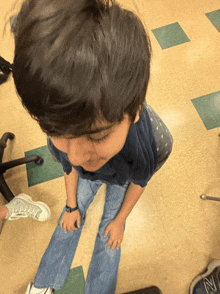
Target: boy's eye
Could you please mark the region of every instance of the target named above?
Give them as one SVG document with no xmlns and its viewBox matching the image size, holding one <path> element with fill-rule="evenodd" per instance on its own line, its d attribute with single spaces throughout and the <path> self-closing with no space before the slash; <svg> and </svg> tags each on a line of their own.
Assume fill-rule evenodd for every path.
<svg viewBox="0 0 220 294">
<path fill-rule="evenodd" d="M 104 136 L 103 138 L 99 139 L 93 139 L 90 137 L 87 138 L 92 142 L 97 143 L 99 143 L 106 140 L 109 135 Z"/>
</svg>

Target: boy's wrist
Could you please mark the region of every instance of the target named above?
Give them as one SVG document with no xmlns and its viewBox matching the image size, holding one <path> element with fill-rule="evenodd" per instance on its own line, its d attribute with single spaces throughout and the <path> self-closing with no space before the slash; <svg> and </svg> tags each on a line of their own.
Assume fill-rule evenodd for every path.
<svg viewBox="0 0 220 294">
<path fill-rule="evenodd" d="M 66 212 L 70 213 L 74 211 L 78 210 L 78 204 L 77 206 L 72 208 L 71 206 L 70 208 L 67 204 L 66 207 Z"/>
<path fill-rule="evenodd" d="M 74 202 L 67 201 L 67 204 L 65 204 L 71 208 L 75 208 L 77 205 L 77 204 L 74 200 Z"/>
<path fill-rule="evenodd" d="M 120 224 L 124 225 L 126 221 L 126 219 L 125 219 L 122 217 L 121 217 L 118 215 L 115 219 L 116 222 Z"/>
</svg>

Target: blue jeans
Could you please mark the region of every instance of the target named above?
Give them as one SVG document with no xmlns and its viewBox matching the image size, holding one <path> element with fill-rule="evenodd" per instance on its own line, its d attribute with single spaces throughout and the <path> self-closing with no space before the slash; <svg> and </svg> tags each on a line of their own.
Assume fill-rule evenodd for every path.
<svg viewBox="0 0 220 294">
<path fill-rule="evenodd" d="M 58 222 L 57 226 L 48 246 L 41 260 L 34 282 L 34 286 L 37 288 L 51 288 L 58 290 L 62 288 L 69 273 L 70 269 L 78 243 L 85 220 L 85 215 L 88 208 L 95 196 L 99 187 L 104 183 L 100 180 L 94 181 L 83 179 L 79 177 L 77 191 L 77 200 L 79 209 L 81 216 L 81 226 L 75 231 L 65 233 L 63 229 L 60 228 L 60 222 L 65 211 L 65 206 Z M 85 285 L 84 294 L 115 294 L 116 281 L 120 259 L 121 248 L 110 251 L 111 246 L 105 246 L 105 244 L 108 240 L 110 235 L 104 238 L 104 233 L 107 226 L 117 215 L 120 209 L 128 187 L 130 183 L 126 182 L 124 186 L 114 185 L 107 185 L 106 190 L 106 196 L 103 214 L 96 239 L 93 254 L 88 273 Z"/>
</svg>

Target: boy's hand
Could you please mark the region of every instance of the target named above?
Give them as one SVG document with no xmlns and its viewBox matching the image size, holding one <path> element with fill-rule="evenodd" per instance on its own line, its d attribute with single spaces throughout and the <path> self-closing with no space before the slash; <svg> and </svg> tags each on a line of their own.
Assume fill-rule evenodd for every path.
<svg viewBox="0 0 220 294">
<path fill-rule="evenodd" d="M 105 246 L 108 246 L 112 244 L 111 250 L 112 252 L 115 248 L 115 246 L 118 250 L 122 242 L 124 233 L 124 224 L 116 221 L 117 220 L 113 220 L 113 221 L 109 223 L 109 224 L 106 228 L 105 232 L 104 237 L 107 237 L 108 233 L 110 233 L 110 237 L 108 241 Z"/>
<path fill-rule="evenodd" d="M 81 217 L 79 211 L 80 210 L 76 210 L 76 211 L 70 213 L 66 212 L 64 214 L 62 219 L 60 223 L 60 227 L 63 228 L 64 232 L 67 233 L 67 229 L 68 230 L 72 232 L 76 230 L 78 230 L 77 229 L 74 224 L 77 220 L 77 225 L 79 229 L 81 222 Z"/>
</svg>

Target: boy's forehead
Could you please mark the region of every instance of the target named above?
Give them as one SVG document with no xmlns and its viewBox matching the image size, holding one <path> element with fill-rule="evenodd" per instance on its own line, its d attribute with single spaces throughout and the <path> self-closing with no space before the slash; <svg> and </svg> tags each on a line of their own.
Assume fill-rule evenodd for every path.
<svg viewBox="0 0 220 294">
<path fill-rule="evenodd" d="M 99 132 L 110 129 L 111 128 L 114 126 L 119 124 L 118 122 L 114 123 L 107 122 L 105 119 L 105 121 L 103 120 L 97 120 L 93 125 L 92 123 L 91 130 L 91 131 L 95 131 Z"/>
<path fill-rule="evenodd" d="M 101 111 L 98 112 L 98 116 L 96 120 L 91 126 L 89 134 L 95 134 L 100 133 L 105 131 L 109 131 L 111 132 L 113 128 L 119 125 L 126 119 L 126 115 L 129 116 L 126 114 L 125 114 L 123 119 L 122 122 L 116 122 L 112 123 L 106 120 L 104 116 Z M 76 138 L 72 135 L 66 135 L 65 138 L 67 139 L 69 139 Z"/>
<path fill-rule="evenodd" d="M 121 124 L 121 122 L 117 122 L 113 123 L 107 122 L 106 120 L 104 121 L 98 120 L 93 124 L 92 125 L 90 131 L 95 134 L 100 133 L 104 131 L 109 131 L 107 130 L 111 131 L 113 127 L 117 126 L 117 125 Z M 70 135 L 69 136 L 65 136 L 66 139 L 70 139 L 74 136 Z"/>
<path fill-rule="evenodd" d="M 123 122 L 117 122 L 111 123 L 107 121 L 101 112 L 100 110 L 99 115 L 99 116 L 96 121 L 91 127 L 91 131 L 95 131 L 100 132 L 106 130 L 108 130 L 122 123 Z M 123 121 L 125 119 L 125 115 L 124 117 Z"/>
<path fill-rule="evenodd" d="M 118 125 L 122 123 L 118 122 L 114 123 L 109 123 L 103 122 L 101 123 L 96 123 L 91 126 L 91 132 L 98 133 L 100 133 L 106 131 L 111 131 L 112 129 L 113 128 Z"/>
</svg>

